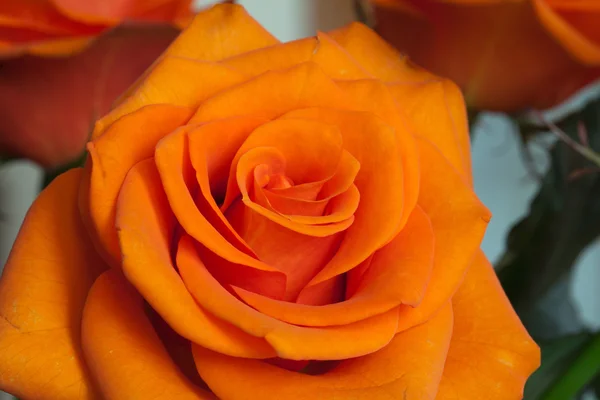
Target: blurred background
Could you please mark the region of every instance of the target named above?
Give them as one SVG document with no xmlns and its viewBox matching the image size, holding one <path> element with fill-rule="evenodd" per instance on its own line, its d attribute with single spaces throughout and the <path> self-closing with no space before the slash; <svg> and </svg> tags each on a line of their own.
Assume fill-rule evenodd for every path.
<svg viewBox="0 0 600 400">
<path fill-rule="evenodd" d="M 550 164 L 549 148 L 556 139 L 549 135 L 529 141 L 526 154 L 515 122 L 502 114 L 486 113 L 479 117 L 473 127 L 472 152 L 475 190 L 483 202 L 494 214 L 481 247 L 493 263 L 498 263 L 505 254 L 507 235 L 514 224 L 529 212 L 530 203 L 540 187 L 541 178 Z M 600 302 L 597 297 L 600 290 L 600 241 L 596 240 L 578 256 L 572 273 L 560 279 L 535 308 L 540 330 L 548 330 L 542 336 L 554 337 L 587 329 L 594 331 L 600 330 Z M 354 0 L 243 0 L 238 2 L 246 7 L 250 13 L 282 42 L 312 35 L 318 30 L 327 31 L 357 19 Z M 5 164 L 0 170 L 0 265 L 4 265 L 25 213 L 41 187 L 44 175 L 42 169 L 33 163 L 19 160 Z M 597 88 L 592 88 L 569 104 L 570 108 L 576 108 L 600 92 Z M 197 1 L 196 6 L 202 7 L 215 2 Z M 596 398 L 590 393 L 583 398 L 590 399 Z"/>
</svg>

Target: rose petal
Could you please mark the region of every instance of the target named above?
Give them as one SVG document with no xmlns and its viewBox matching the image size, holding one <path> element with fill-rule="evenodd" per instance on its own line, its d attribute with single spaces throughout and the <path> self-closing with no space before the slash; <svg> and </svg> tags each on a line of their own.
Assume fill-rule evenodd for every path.
<svg viewBox="0 0 600 400">
<path fill-rule="evenodd" d="M 313 63 L 303 63 L 286 70 L 270 71 L 244 83 L 222 92 L 202 103 L 190 123 L 202 123 L 237 115 L 249 115 L 269 119 L 274 119 L 292 110 L 309 107 L 330 107 L 348 109 L 351 105 L 348 98 L 322 70 L 319 66 Z"/>
<path fill-rule="evenodd" d="M 94 139 L 99 136 L 116 120 L 147 105 L 156 104 L 168 104 L 177 106 L 196 107 L 206 99 L 222 90 L 244 81 L 244 75 L 217 63 L 202 61 L 180 57 L 170 56 L 163 56 L 134 89 L 130 89 L 125 97 L 119 99 L 119 105 L 108 114 L 96 122 L 93 134 Z"/>
<path fill-rule="evenodd" d="M 222 258 L 232 263 L 249 267 L 273 277 L 279 275 L 284 285 L 284 276 L 274 268 L 241 251 L 223 237 L 197 208 L 188 186 L 193 179 L 194 175 L 189 158 L 189 150 L 186 127 L 184 127 L 161 140 L 156 147 L 155 160 L 165 192 L 172 210 L 178 222 L 186 232 L 203 245 Z"/>
<path fill-rule="evenodd" d="M 416 308 L 400 306 L 400 320 L 399 329 L 403 330 L 425 321 L 449 300 L 459 286 L 479 247 L 491 215 L 459 173 L 433 144 L 422 138 L 417 140 L 421 163 L 421 172 L 422 176 L 420 194 L 418 202 L 431 221 L 435 239 L 433 270 L 427 292 L 420 305 Z"/>
<path fill-rule="evenodd" d="M 255 182 L 254 190 L 260 190 L 264 195 L 269 204 L 274 211 L 286 216 L 291 220 L 300 221 L 307 216 L 310 220 L 317 224 L 320 223 L 315 221 L 316 217 L 322 217 L 330 200 L 329 198 L 321 200 L 310 200 L 296 199 L 277 195 L 262 187 L 257 187 Z M 343 220 L 352 216 L 354 210 L 352 210 L 350 214 L 339 219 Z"/>
<path fill-rule="evenodd" d="M 47 57 L 66 56 L 78 53 L 86 48 L 95 38 L 94 36 L 82 36 L 80 37 L 49 40 L 47 39 L 43 41 L 30 43 L 14 44 L 8 45 L 5 49 L 0 43 L 0 59 L 3 56 L 10 58 L 25 55 L 30 55 L 40 57 Z"/>
<path fill-rule="evenodd" d="M 452 307 L 446 306 L 438 314 L 424 324 L 399 334 L 384 348 L 366 356 L 344 361 L 336 368 L 322 375 L 312 376 L 286 370 L 258 361 L 230 357 L 195 346 L 193 352 L 199 373 L 211 389 L 219 397 L 234 400 L 246 399 L 249 393 L 263 400 L 289 398 L 327 400 L 337 398 L 350 398 L 360 400 L 380 400 L 401 397 L 408 400 L 421 400 L 434 399 L 445 361 L 452 330 Z"/>
<path fill-rule="evenodd" d="M 286 228 L 266 217 L 246 207 L 243 203 L 238 201 L 232 207 L 228 213 L 234 227 L 255 252 L 260 260 L 276 268 L 286 274 L 285 296 L 278 298 L 288 301 L 295 301 L 299 293 L 316 274 L 331 258 L 337 249 L 342 238 L 342 234 L 335 234 L 324 237 L 318 237 L 301 234 Z M 256 290 L 246 289 L 273 298 L 277 298 Z M 207 260 L 203 259 L 209 270 L 212 270 Z M 240 283 L 234 285 L 240 288 Z M 243 208 L 237 211 L 236 208 Z"/>
<path fill-rule="evenodd" d="M 325 225 L 307 225 L 293 220 L 273 210 L 271 206 L 261 190 L 255 191 L 251 197 L 249 190 L 253 189 L 254 171 L 258 166 L 266 164 L 271 166 L 275 173 L 284 173 L 286 161 L 284 155 L 274 147 L 258 147 L 246 152 L 239 160 L 236 165 L 237 169 L 235 176 L 237 180 L 237 186 L 228 186 L 233 189 L 238 188 L 242 195 L 242 201 L 248 210 L 237 210 L 236 214 L 242 211 L 242 215 L 235 216 L 230 213 L 226 213 L 230 221 L 237 231 L 243 236 L 240 230 L 246 232 L 252 224 L 252 216 L 267 218 L 285 228 L 300 234 L 317 237 L 326 237 L 347 230 L 354 220 L 354 216 L 350 215 L 347 219 Z M 226 196 L 224 206 L 228 205 Z M 233 190 L 227 190 L 230 195 Z"/>
<path fill-rule="evenodd" d="M 76 21 L 70 19 L 59 13 L 53 5 L 47 1 L 31 0 L 22 0 L 14 2 L 5 1 L 0 4 L 0 27 L 20 28 L 32 31 L 54 35 L 67 35 L 76 33 L 83 35 L 87 32 L 89 33 L 100 30 L 105 27 L 91 27 Z"/>
<path fill-rule="evenodd" d="M 543 109 L 556 105 L 599 76 L 599 68 L 590 68 L 570 54 L 567 48 L 563 46 L 541 22 L 543 12 L 535 12 L 535 1 L 478 1 L 480 6 L 471 1 L 459 6 L 453 2 L 439 1 L 418 2 L 411 0 L 411 4 L 422 11 L 421 15 L 403 10 L 392 10 L 385 6 L 374 8 L 378 20 L 377 29 L 386 40 L 409 55 L 411 59 L 440 76 L 448 77 L 460 86 L 468 103 L 474 108 L 510 112 L 519 112 L 533 107 Z M 583 37 L 575 29 L 560 21 L 559 25 L 574 36 Z M 557 19 L 562 19 L 548 8 L 547 11 Z M 548 0 L 536 2 L 548 7 Z"/>
<path fill-rule="evenodd" d="M 296 299 L 296 303 L 301 304 L 315 306 L 324 306 L 324 305 L 337 303 L 343 301 L 345 292 L 345 275 L 339 275 L 335 277 L 314 286 L 305 286 Z"/>
<path fill-rule="evenodd" d="M 306 201 L 279 197 L 269 192 L 271 191 L 265 191 L 266 196 L 275 211 L 285 215 L 292 221 L 304 224 L 312 224 L 310 225 L 336 223 L 350 219 L 354 214 L 359 205 L 360 199 L 360 192 L 353 183 L 346 191 L 332 198 L 328 196 L 324 199 L 316 201 Z"/>
<path fill-rule="evenodd" d="M 337 222 L 349 218 L 355 212 L 360 200 L 360 193 L 353 183 L 360 168 L 359 162 L 347 151 L 343 149 L 337 170 L 332 177 L 316 182 L 292 186 L 288 188 L 269 188 L 264 192 L 269 203 L 278 211 L 286 215 L 290 220 L 306 224 L 321 224 Z M 323 211 L 319 212 L 314 208 L 322 209 L 328 213 L 323 215 Z M 307 216 L 310 212 L 315 216 Z"/>
<path fill-rule="evenodd" d="M 184 285 L 171 261 L 169 243 L 174 235 L 175 221 L 151 158 L 136 165 L 127 176 L 119 197 L 116 224 L 119 230 L 119 240 L 123 255 L 122 269 L 125 275 L 147 301 L 167 322 L 171 327 L 183 337 L 219 352 L 241 357 L 249 357 L 268 358 L 276 355 L 264 340 L 258 340 L 208 313 L 196 303 Z"/>
<path fill-rule="evenodd" d="M 172 0 L 168 1 L 162 0 L 105 0 L 101 3 L 91 2 L 82 2 L 78 0 L 51 0 L 50 2 L 62 13 L 72 19 L 90 24 L 115 24 L 123 20 L 146 20 L 154 22 L 162 21 L 167 22 L 171 22 L 179 17 L 191 13 L 190 0 Z"/>
<path fill-rule="evenodd" d="M 195 171 L 200 190 L 197 203 L 201 213 L 205 216 L 212 226 L 216 228 L 224 237 L 239 249 L 253 256 L 253 252 L 233 228 L 221 211 L 214 197 L 224 198 L 231 165 L 236 153 L 244 141 L 252 131 L 265 122 L 261 118 L 245 117 L 235 117 L 211 122 L 195 127 L 190 127 L 188 135 L 189 140 L 190 160 Z"/>
<path fill-rule="evenodd" d="M 586 21 L 597 21 L 599 9 L 593 10 L 589 5 L 585 11 L 580 11 L 579 18 L 575 17 L 575 20 L 571 20 L 562 18 L 560 13 L 553 10 L 552 6 L 541 0 L 534 0 L 533 5 L 541 22 L 545 27 L 569 52 L 573 56 L 583 63 L 590 66 L 596 66 L 600 65 L 600 34 L 595 37 L 586 36 L 581 30 L 586 26 L 584 18 L 590 18 Z M 598 32 L 597 26 L 594 26 L 595 31 Z"/>
<path fill-rule="evenodd" d="M 420 175 L 418 154 L 413 136 L 416 132 L 404 110 L 398 107 L 388 90 L 387 86 L 376 80 L 359 80 L 355 81 L 338 81 L 337 85 L 353 100 L 355 109 L 370 112 L 383 120 L 394 129 L 398 145 L 402 152 L 401 160 L 404 180 L 404 200 L 405 204 L 401 222 L 398 227 L 398 231 L 402 228 L 416 204 L 418 196 Z"/>
<path fill-rule="evenodd" d="M 0 361 L 3 368 L 0 378 L 0 388 L 22 398 L 95 398 L 96 394 L 85 367 L 80 346 L 80 327 L 82 311 L 88 290 L 97 276 L 106 268 L 88 240 L 86 231 L 80 220 L 76 202 L 81 169 L 74 169 L 58 177 L 38 197 L 29 211 L 4 269 L 0 285 Z"/>
<path fill-rule="evenodd" d="M 431 74 L 414 65 L 408 61 L 407 57 L 402 55 L 373 31 L 364 25 L 356 22 L 339 29 L 330 32 L 327 34 L 342 47 L 371 75 L 385 82 L 420 82 L 430 78 Z"/>
<path fill-rule="evenodd" d="M 204 99 L 220 90 L 239 82 L 242 75 L 222 65 L 211 63 L 226 58 L 280 43 L 248 14 L 242 6 L 230 4 L 220 4 L 198 14 L 190 24 L 167 49 L 153 67 L 143 75 L 121 100 L 122 105 L 96 123 L 93 135 L 94 138 L 100 135 L 114 120 L 142 105 L 162 103 L 161 96 L 175 96 L 175 101 L 200 103 Z M 174 84 L 183 94 L 194 93 L 194 98 L 185 97 L 177 98 L 180 93 L 169 88 Z M 135 94 L 141 91 L 150 91 L 153 95 L 150 101 Z M 187 79 L 182 78 L 182 73 L 191 73 Z M 151 84 L 158 84 L 160 89 L 155 90 Z M 209 71 L 214 78 L 209 78 L 205 73 Z M 178 76 L 177 80 L 173 82 L 172 76 Z M 188 82 L 185 86 L 177 82 Z M 163 66 L 163 62 L 169 65 Z"/>
<path fill-rule="evenodd" d="M 33 158 L 46 167 L 55 167 L 73 160 L 82 153 L 95 119 L 106 113 L 117 96 L 135 80 L 169 44 L 176 35 L 176 29 L 165 27 L 122 27 L 102 36 L 83 52 L 69 57 L 44 58 L 27 56 L 3 61 L 0 73 L 0 153 Z M 80 36 L 72 45 L 80 46 L 82 41 Z M 50 45 L 46 42 L 46 52 Z M 39 45 L 36 50 L 42 51 Z"/>
<path fill-rule="evenodd" d="M 337 126 L 342 134 L 344 148 L 354 156 L 361 166 L 354 182 L 360 193 L 360 204 L 354 215 L 354 224 L 346 231 L 344 240 L 335 256 L 331 260 L 307 286 L 313 286 L 350 270 L 365 260 L 368 256 L 391 240 L 397 232 L 402 222 L 402 215 L 404 206 L 402 165 L 398 162 L 401 157 L 394 130 L 372 114 L 366 113 L 336 110 L 328 108 L 313 108 L 293 111 L 281 118 L 293 118 L 312 119 Z"/>
<path fill-rule="evenodd" d="M 360 168 L 360 164 L 356 158 L 346 150 L 343 149 L 337 171 L 334 176 L 324 182 L 318 194 L 317 199 L 323 199 L 337 196 L 350 188 L 355 180 Z M 283 190 L 277 192 L 280 194 L 287 194 L 291 192 L 291 188 L 287 191 Z"/>
<path fill-rule="evenodd" d="M 257 76 L 269 71 L 291 68 L 295 65 L 308 62 L 313 62 L 320 66 L 327 75 L 334 79 L 364 79 L 372 76 L 341 47 L 326 34 L 319 32 L 316 37 L 306 38 L 261 49 L 243 54 L 224 60 L 224 64 L 250 76 Z"/>
<path fill-rule="evenodd" d="M 197 14 L 191 23 L 173 43 L 164 54 L 170 56 L 176 56 L 205 61 L 218 61 L 265 47 L 275 45 L 280 42 L 246 12 L 243 6 L 231 4 L 218 4 L 207 10 Z"/>
<path fill-rule="evenodd" d="M 281 271 L 276 264 L 268 264 L 282 274 L 265 274 L 260 271 L 247 266 L 233 263 L 220 257 L 201 244 L 196 242 L 195 247 L 200 257 L 210 274 L 224 287 L 235 286 L 241 287 L 247 290 L 275 299 L 283 299 L 289 287 L 288 278 L 285 274 L 285 271 Z M 264 262 L 268 261 L 260 259 Z"/>
<path fill-rule="evenodd" d="M 236 172 L 239 160 L 247 152 L 257 147 L 268 147 L 276 149 L 282 154 L 286 161 L 284 174 L 297 184 L 321 181 L 334 175 L 340 163 L 343 147 L 342 135 L 337 127 L 313 121 L 286 119 L 271 121 L 261 126 L 251 133 L 238 150 L 232 163 L 226 195 L 222 209 L 226 210 L 230 203 L 242 193 L 236 183 Z"/>
<path fill-rule="evenodd" d="M 491 266 L 483 254 L 479 251 L 462 284 L 452 300 L 455 318 L 454 330 L 437 400 L 483 398 L 492 400 L 517 399 L 522 398 L 524 385 L 527 379 L 540 364 L 540 349 L 530 337 L 513 310 L 501 287 Z"/>
<path fill-rule="evenodd" d="M 326 180 L 301 184 L 292 186 L 285 188 L 271 188 L 269 189 L 273 194 L 282 196 L 283 197 L 292 198 L 300 200 L 305 200 L 307 201 L 312 200 L 316 200 L 323 187 L 324 183 L 329 179 Z M 355 177 L 348 177 L 347 181 L 348 185 L 352 183 Z M 351 173 L 349 170 L 345 176 L 347 176 Z M 359 170 L 356 168 L 356 172 Z"/>
<path fill-rule="evenodd" d="M 459 88 L 449 80 L 439 79 L 440 80 L 416 84 L 397 84 L 387 86 L 397 104 L 398 109 L 408 116 L 415 135 L 424 137 L 436 145 L 456 170 L 460 171 L 462 176 L 472 185 L 472 179 L 470 153 L 470 145 L 469 130 L 466 111 L 463 98 Z"/>
<path fill-rule="evenodd" d="M 395 331 L 397 324 L 397 310 L 392 310 L 386 313 L 351 324 L 324 328 L 315 328 L 290 325 L 260 313 L 237 299 L 218 283 L 208 272 L 196 252 L 189 236 L 184 236 L 180 242 L 177 257 L 177 264 L 187 288 L 201 306 L 223 320 L 227 321 L 253 336 L 264 338 L 276 350 L 278 357 L 294 360 L 334 360 L 360 356 L 381 349 L 391 340 L 390 330 Z"/>
<path fill-rule="evenodd" d="M 143 299 L 134 292 L 117 270 L 110 270 L 101 275 L 92 286 L 85 305 L 82 323 L 82 343 L 87 363 L 105 398 L 110 399 L 124 398 L 137 399 L 145 398 L 162 399 L 217 399 L 214 395 L 193 385 L 172 361 L 144 312 Z"/>
<path fill-rule="evenodd" d="M 423 297 L 430 277 L 433 264 L 434 236 L 430 221 L 425 213 L 418 206 L 413 212 L 404 230 L 388 244 L 375 253 L 351 297 L 342 302 L 320 306 L 312 306 L 273 300 L 239 288 L 234 288 L 237 295 L 252 307 L 265 314 L 289 323 L 306 326 L 327 326 L 349 324 L 381 313 L 403 304 L 417 306 Z"/>
<path fill-rule="evenodd" d="M 119 265 L 121 256 L 114 224 L 117 198 L 122 184 L 128 171 L 136 164 L 152 155 L 158 141 L 190 118 L 191 110 L 187 108 L 165 105 L 155 105 L 145 107 L 118 120 L 100 137 L 88 144 L 89 158 L 86 165 L 80 192 L 80 206 L 83 218 L 94 240 L 98 243 L 97 247 L 113 265 Z"/>
</svg>

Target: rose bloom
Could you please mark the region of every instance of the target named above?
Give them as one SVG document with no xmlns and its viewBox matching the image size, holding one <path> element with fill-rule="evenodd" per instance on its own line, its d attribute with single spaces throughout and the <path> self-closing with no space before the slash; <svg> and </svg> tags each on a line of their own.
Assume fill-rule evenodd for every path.
<svg viewBox="0 0 600 400">
<path fill-rule="evenodd" d="M 56 179 L 37 199 L 27 216 L 0 281 L 0 388 L 21 397 L 40 399 L 418 399 L 520 399 L 527 377 L 539 366 L 539 351 L 512 309 L 479 245 L 491 215 L 472 190 L 467 121 L 461 93 L 455 85 L 409 64 L 372 31 L 360 24 L 285 44 L 280 43 L 238 6 L 222 5 L 201 13 L 112 111 L 96 123 L 85 169 L 72 169 Z"/>
<path fill-rule="evenodd" d="M 468 104 L 474 108 L 513 112 L 522 111 L 529 108 L 545 109 L 557 105 L 600 76 L 600 1 L 548 0 L 372 0 L 378 32 L 417 63 L 436 73 L 454 80 L 463 90 Z"/>
<path fill-rule="evenodd" d="M 134 1 L 94 0 L 2 0 L 0 7 L 0 155 L 28 157 L 50 168 L 69 162 L 81 154 L 96 119 L 108 112 L 112 103 L 165 49 L 176 36 L 179 30 L 190 18 L 190 0 Z"/>
</svg>

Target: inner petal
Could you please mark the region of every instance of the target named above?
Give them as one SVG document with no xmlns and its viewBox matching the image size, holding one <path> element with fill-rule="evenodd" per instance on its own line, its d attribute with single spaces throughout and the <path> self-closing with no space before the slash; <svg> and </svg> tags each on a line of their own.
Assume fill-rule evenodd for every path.
<svg viewBox="0 0 600 400">
<path fill-rule="evenodd" d="M 194 174 L 189 158 L 189 148 L 187 140 L 187 133 L 186 129 L 181 129 L 160 140 L 156 148 L 155 161 L 169 205 L 182 229 L 197 241 L 225 260 L 229 261 L 233 265 L 240 265 L 252 268 L 265 275 L 282 275 L 275 268 L 238 249 L 224 237 L 197 207 L 189 185 L 194 185 Z"/>
<path fill-rule="evenodd" d="M 277 223 L 246 206 L 242 201 L 238 200 L 227 210 L 226 214 L 234 228 L 252 249 L 260 260 L 276 268 L 286 275 L 286 289 L 282 301 L 295 301 L 300 292 L 336 252 L 343 237 L 343 232 L 337 233 L 323 237 L 316 237 L 296 232 Z"/>
<path fill-rule="evenodd" d="M 360 205 L 354 214 L 355 222 L 345 233 L 345 237 L 338 251 L 330 261 L 309 284 L 305 290 L 310 290 L 309 286 L 318 285 L 338 275 L 346 273 L 361 263 L 375 251 L 390 241 L 401 228 L 405 203 L 404 178 L 402 163 L 404 149 L 399 146 L 394 129 L 383 121 L 371 113 L 342 111 L 329 108 L 313 108 L 293 111 L 281 118 L 293 118 L 313 119 L 337 125 L 343 137 L 344 146 L 360 163 L 360 170 L 354 182 L 360 193 Z"/>
<path fill-rule="evenodd" d="M 333 176 L 339 165 L 343 149 L 342 135 L 337 127 L 314 121 L 307 121 L 299 119 L 289 119 L 287 120 L 277 120 L 264 124 L 252 132 L 240 147 L 232 163 L 224 203 L 221 208 L 225 210 L 238 197 L 242 194 L 239 187 L 236 183 L 236 171 L 240 160 L 248 151 L 258 147 L 270 147 L 276 149 L 285 157 L 286 163 L 285 171 L 279 171 L 273 170 L 273 174 L 284 173 L 294 183 L 299 184 L 320 181 Z"/>
<path fill-rule="evenodd" d="M 297 199 L 310 200 L 315 200 L 322 188 L 325 182 L 323 181 L 318 181 L 314 182 L 310 182 L 301 184 L 297 184 L 286 188 L 279 188 L 267 187 L 272 193 L 277 194 L 288 197 Z"/>
<path fill-rule="evenodd" d="M 288 161 L 279 150 L 273 147 L 256 147 L 243 154 L 236 164 L 235 178 L 237 185 L 228 185 L 227 196 L 235 190 L 240 192 L 242 196 L 241 200 L 248 208 L 286 228 L 301 234 L 317 237 L 326 237 L 346 230 L 353 222 L 354 216 L 350 214 L 344 219 L 340 221 L 318 225 L 309 225 L 294 221 L 291 217 L 281 214 L 273 209 L 260 186 L 267 183 L 268 179 L 264 174 L 283 174 L 287 169 Z M 232 218 L 228 217 L 229 223 L 236 225 Z M 226 216 L 231 202 L 225 209 Z"/>
<path fill-rule="evenodd" d="M 265 186 L 260 196 L 267 200 L 269 206 L 265 205 L 297 222 L 316 225 L 342 221 L 355 213 L 359 200 L 359 193 L 353 182 L 360 168 L 358 161 L 347 151 L 343 150 L 338 167 L 334 174 L 330 177 L 318 182 L 314 182 L 312 186 L 293 192 L 294 185 L 283 189 L 271 189 L 269 184 Z M 288 177 L 286 183 L 292 182 Z M 300 199 L 294 196 L 300 194 Z"/>
<path fill-rule="evenodd" d="M 240 250 L 252 255 L 252 251 L 243 241 L 230 225 L 219 208 L 219 204 L 225 195 L 225 191 L 227 183 L 229 168 L 237 150 L 252 131 L 262 124 L 264 120 L 251 117 L 235 117 L 204 124 L 190 128 L 188 135 L 189 143 L 190 160 L 195 171 L 199 190 L 196 197 L 196 204 L 200 211 L 225 238 Z"/>
</svg>

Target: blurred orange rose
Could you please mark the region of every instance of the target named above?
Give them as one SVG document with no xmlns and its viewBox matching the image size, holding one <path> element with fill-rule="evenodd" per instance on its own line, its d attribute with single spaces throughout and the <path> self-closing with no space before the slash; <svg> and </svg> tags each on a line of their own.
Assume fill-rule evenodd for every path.
<svg viewBox="0 0 600 400">
<path fill-rule="evenodd" d="M 396 52 L 365 26 L 358 24 L 282 45 L 238 6 L 219 6 L 198 15 L 194 21 L 112 111 L 96 123 L 85 169 L 74 169 L 57 178 L 37 199 L 26 219 L 0 281 L 0 387 L 23 398 L 192 399 L 390 399 L 518 399 L 528 376 L 539 365 L 539 351 L 514 313 L 479 246 L 490 215 L 472 191 L 466 114 L 461 94 L 453 84 L 402 62 Z"/>
<path fill-rule="evenodd" d="M 113 0 L 7 0 L 0 3 L 0 155 L 32 158 L 46 167 L 54 167 L 72 160 L 80 155 L 89 136 L 94 120 L 108 111 L 112 103 L 120 93 L 135 81 L 177 35 L 178 26 L 182 26 L 191 18 L 190 0 L 117 1 Z M 125 21 L 129 24 L 113 30 Z"/>
<path fill-rule="evenodd" d="M 513 112 L 531 108 L 544 109 L 557 105 L 600 76 L 600 1 L 547 0 L 373 0 L 378 32 L 417 63 L 436 73 L 454 80 L 463 90 L 468 104 L 474 108 Z"/>
</svg>

